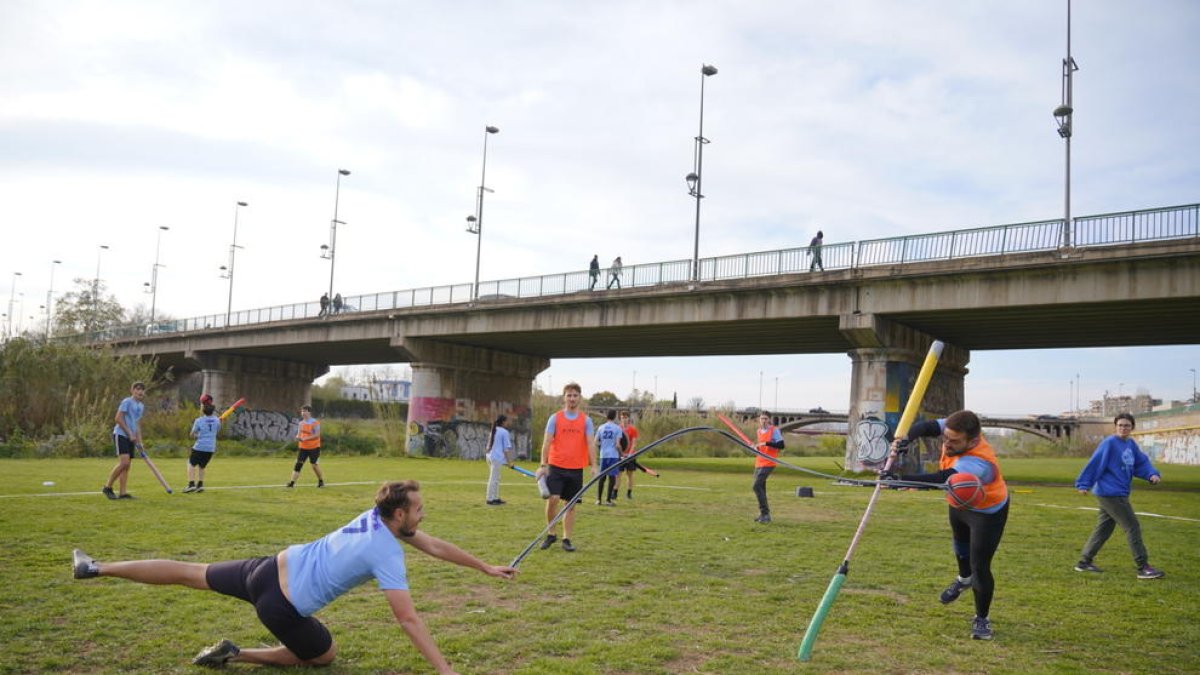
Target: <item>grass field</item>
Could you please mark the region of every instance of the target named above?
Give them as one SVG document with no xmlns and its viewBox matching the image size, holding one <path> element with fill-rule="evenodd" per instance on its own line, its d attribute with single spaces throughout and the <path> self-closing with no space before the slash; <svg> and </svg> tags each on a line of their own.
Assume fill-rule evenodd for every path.
<svg viewBox="0 0 1200 675">
<path fill-rule="evenodd" d="M 795 654 L 805 626 L 842 558 L 871 492 L 779 469 L 769 482 L 775 523 L 757 526 L 749 460 L 646 460 L 663 478 L 639 476 L 634 498 L 609 509 L 582 502 L 571 555 L 556 547 L 530 554 L 515 582 L 498 581 L 411 551 L 408 558 L 413 597 L 444 653 L 461 673 L 1062 672 L 1196 672 L 1200 659 L 1200 467 L 1163 466 L 1164 483 L 1155 489 L 1138 480 L 1133 499 L 1141 518 L 1153 564 L 1167 571 L 1165 580 L 1138 581 L 1119 530 L 1096 560 L 1104 575 L 1077 574 L 1071 567 L 1094 522 L 1094 500 L 1067 487 L 1083 460 L 1008 460 L 1003 467 L 1015 485 L 1010 520 L 996 560 L 997 590 L 992 612 L 995 641 L 969 640 L 971 594 L 946 607 L 936 600 L 955 572 L 944 505 L 937 493 L 888 491 L 882 495 L 809 663 L 799 664 Z M 165 495 L 139 461 L 129 488 L 139 499 L 112 503 L 98 493 L 112 460 L 0 460 L 0 635 L 2 672 L 184 672 L 193 653 L 222 636 L 245 646 L 274 643 L 247 604 L 215 594 L 102 579 L 75 582 L 70 575 L 70 550 L 78 546 L 101 560 L 165 557 L 205 562 L 267 554 L 326 534 L 369 506 L 378 480 L 412 477 L 422 481 L 427 513 L 423 528 L 495 563 L 507 563 L 541 530 L 543 505 L 530 480 L 506 471 L 502 489 L 507 506 L 484 506 L 485 464 L 440 460 L 323 457 L 330 486 L 318 491 L 308 469 L 297 489 L 283 490 L 292 458 L 215 458 L 203 495 Z M 329 673 L 431 672 L 391 617 L 383 596 L 369 583 L 334 602 L 318 615 L 332 630 L 340 652 Z M 158 462 L 177 490 L 184 485 L 182 459 Z M 800 459 L 803 465 L 833 471 L 833 459 Z M 816 488 L 813 500 L 794 496 L 801 484 Z"/>
</svg>

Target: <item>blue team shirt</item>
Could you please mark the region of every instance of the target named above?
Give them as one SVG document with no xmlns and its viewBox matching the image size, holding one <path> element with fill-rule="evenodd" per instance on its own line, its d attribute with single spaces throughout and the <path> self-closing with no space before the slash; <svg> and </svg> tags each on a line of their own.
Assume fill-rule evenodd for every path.
<svg viewBox="0 0 1200 675">
<path fill-rule="evenodd" d="M 216 446 L 216 437 L 221 427 L 221 423 L 217 415 L 211 416 L 201 416 L 194 421 L 191 431 L 191 433 L 196 439 L 192 449 L 197 451 L 206 452 L 215 452 Z"/>
<path fill-rule="evenodd" d="M 133 434 L 140 435 L 140 420 L 144 412 L 144 404 L 135 400 L 133 397 L 126 397 L 119 406 L 118 413 L 124 413 L 125 423 Z M 128 437 L 119 423 L 114 426 L 113 434 L 120 436 Z"/>
<path fill-rule="evenodd" d="M 311 543 L 290 546 L 287 550 L 287 580 L 293 604 L 301 615 L 310 616 L 336 598 L 373 577 L 377 579 L 380 590 L 408 590 L 404 552 L 400 542 L 384 525 L 376 509 L 372 508 L 361 514 L 345 526 Z"/>
<path fill-rule="evenodd" d="M 506 451 L 512 448 L 511 436 L 509 431 L 503 427 L 496 426 L 492 444 L 487 457 L 492 461 L 502 463 L 507 461 Z"/>
<path fill-rule="evenodd" d="M 620 459 L 619 442 L 624 432 L 618 424 L 612 421 L 607 421 L 599 428 L 594 437 L 599 441 L 600 453 L 600 459 Z"/>
</svg>

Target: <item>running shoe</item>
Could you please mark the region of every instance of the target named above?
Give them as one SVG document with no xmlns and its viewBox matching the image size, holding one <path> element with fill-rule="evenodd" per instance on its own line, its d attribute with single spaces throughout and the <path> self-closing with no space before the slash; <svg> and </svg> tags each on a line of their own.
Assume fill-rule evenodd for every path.
<svg viewBox="0 0 1200 675">
<path fill-rule="evenodd" d="M 963 581 L 957 578 L 940 594 L 940 603 L 947 604 L 957 600 L 963 591 L 971 587 L 971 580 Z"/>
<path fill-rule="evenodd" d="M 98 567 L 94 559 L 89 556 L 79 549 L 74 549 L 73 554 L 73 575 L 75 579 L 83 579 L 98 577 Z"/>
<path fill-rule="evenodd" d="M 557 539 L 556 535 L 550 534 L 543 541 L 540 546 L 540 550 L 545 550 L 554 544 Z"/>
<path fill-rule="evenodd" d="M 1137 575 L 1139 579 L 1155 579 L 1164 577 L 1165 573 L 1158 569 L 1154 568 L 1147 564 L 1139 568 Z"/>
<path fill-rule="evenodd" d="M 228 639 L 222 639 L 221 641 L 201 651 L 192 661 L 192 665 L 214 668 L 223 668 L 229 660 L 235 657 L 240 653 L 240 649 Z"/>
<path fill-rule="evenodd" d="M 1078 572 L 1085 572 L 1100 573 L 1104 571 L 1090 562 L 1081 561 L 1074 566 L 1074 570 Z"/>
<path fill-rule="evenodd" d="M 987 618 L 975 616 L 973 620 L 973 624 L 971 632 L 971 638 L 977 640 L 989 640 L 993 639 L 993 631 L 991 627 L 990 620 Z"/>
</svg>

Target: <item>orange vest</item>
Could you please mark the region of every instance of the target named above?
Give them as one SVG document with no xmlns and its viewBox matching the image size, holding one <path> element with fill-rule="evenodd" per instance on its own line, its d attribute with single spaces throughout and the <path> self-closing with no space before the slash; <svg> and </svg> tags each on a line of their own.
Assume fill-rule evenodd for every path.
<svg viewBox="0 0 1200 675">
<path fill-rule="evenodd" d="M 548 455 L 548 464 L 565 469 L 581 469 L 589 464 L 587 429 L 587 415 L 580 410 L 575 420 L 571 420 L 567 418 L 564 411 L 558 411 L 555 418 L 555 433 L 552 439 Z"/>
<path fill-rule="evenodd" d="M 772 425 L 764 429 L 759 429 L 757 433 L 758 450 L 772 457 L 778 457 L 780 451 L 765 444 L 772 440 L 776 428 Z M 756 455 L 755 468 L 776 466 L 776 463 L 760 456 Z"/>
<path fill-rule="evenodd" d="M 998 462 L 993 449 L 981 435 L 980 441 L 975 447 L 959 455 L 948 455 L 943 448 L 938 467 L 943 470 L 952 468 L 959 457 L 968 456 L 973 456 L 988 462 L 994 467 L 995 475 L 992 482 L 984 485 L 984 500 L 971 510 L 982 510 L 1001 503 L 1008 497 L 1006 483 L 1002 476 Z"/>
<path fill-rule="evenodd" d="M 312 450 L 321 448 L 321 441 L 319 433 L 319 421 L 313 418 L 311 422 L 300 421 L 297 435 L 299 439 L 298 447 L 302 450 Z"/>
</svg>

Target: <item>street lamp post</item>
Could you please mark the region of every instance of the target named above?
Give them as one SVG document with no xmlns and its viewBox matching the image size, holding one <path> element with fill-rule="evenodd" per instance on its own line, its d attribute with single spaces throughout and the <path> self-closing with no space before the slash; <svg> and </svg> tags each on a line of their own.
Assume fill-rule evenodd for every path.
<svg viewBox="0 0 1200 675">
<path fill-rule="evenodd" d="M 92 303 L 93 315 L 92 319 L 93 325 L 98 319 L 96 314 L 99 310 L 99 291 L 101 264 L 102 255 L 104 251 L 109 250 L 109 246 L 101 244 L 98 248 L 96 273 L 93 284 L 92 293 Z"/>
<path fill-rule="evenodd" d="M 1197 369 L 1191 367 L 1190 371 L 1192 375 L 1193 381 L 1193 390 L 1192 403 L 1194 404 L 1198 403 L 1197 398 Z"/>
<path fill-rule="evenodd" d="M 1072 230 L 1070 189 L 1071 183 L 1071 147 L 1073 108 L 1073 73 L 1079 69 L 1071 54 L 1071 1 L 1067 0 L 1067 53 L 1062 62 L 1062 91 L 1061 104 L 1052 111 L 1058 125 L 1058 134 L 1065 140 L 1065 176 L 1064 199 L 1064 218 L 1062 240 L 1061 244 L 1064 249 L 1072 246 Z"/>
<path fill-rule="evenodd" d="M 481 181 L 477 191 L 476 213 L 467 217 L 467 232 L 477 235 L 477 251 L 474 282 L 472 296 L 473 300 L 478 300 L 478 286 L 479 280 L 483 214 L 484 196 L 485 192 L 495 192 L 486 187 L 486 165 L 488 136 L 499 132 L 498 127 L 489 125 L 485 127 Z"/>
<path fill-rule="evenodd" d="M 327 296 L 331 302 L 334 295 L 334 282 L 335 260 L 336 240 L 337 226 L 344 223 L 338 220 L 338 209 L 340 194 L 340 181 L 341 177 L 350 175 L 351 171 L 338 168 L 335 187 L 335 206 L 331 223 L 330 243 L 327 245 L 322 245 L 322 257 L 327 258 L 330 262 L 330 278 L 328 294 Z"/>
<path fill-rule="evenodd" d="M 49 288 L 47 293 L 46 308 L 46 337 L 48 341 L 52 332 L 52 314 L 53 306 L 52 301 L 54 278 L 56 266 L 61 264 L 61 260 L 56 259 L 52 261 Z"/>
<path fill-rule="evenodd" d="M 5 333 L 6 339 L 12 338 L 12 329 L 13 307 L 16 294 L 16 287 L 17 277 L 23 276 L 20 271 L 13 272 L 7 316 L 7 323 Z"/>
<path fill-rule="evenodd" d="M 230 326 L 236 252 L 241 247 L 237 245 L 237 238 L 239 215 L 240 208 L 248 206 L 248 202 L 238 200 L 235 204 L 235 219 L 233 233 L 233 237 L 230 248 L 228 265 L 220 268 L 222 272 L 222 277 L 228 280 L 228 289 L 227 310 L 225 324 L 226 329 Z"/>
<path fill-rule="evenodd" d="M 160 249 L 162 232 L 170 230 L 169 226 L 159 226 L 156 239 L 156 249 L 155 260 L 152 269 L 152 273 L 150 282 L 144 284 L 146 292 L 150 293 L 152 297 L 149 319 L 150 324 L 154 324 L 156 309 L 157 279 L 158 269 L 165 265 L 160 265 L 159 260 Z"/>
<path fill-rule="evenodd" d="M 689 194 L 695 198 L 696 206 L 693 260 L 692 264 L 692 281 L 699 281 L 700 274 L 698 253 L 700 221 L 701 200 L 704 196 L 702 192 L 702 166 L 703 146 L 711 142 L 704 137 L 703 128 L 704 104 L 704 92 L 705 78 L 717 74 L 717 68 L 703 63 L 701 70 L 700 110 L 699 133 L 695 138 L 694 157 L 694 169 L 685 178 L 689 188 Z"/>
</svg>

